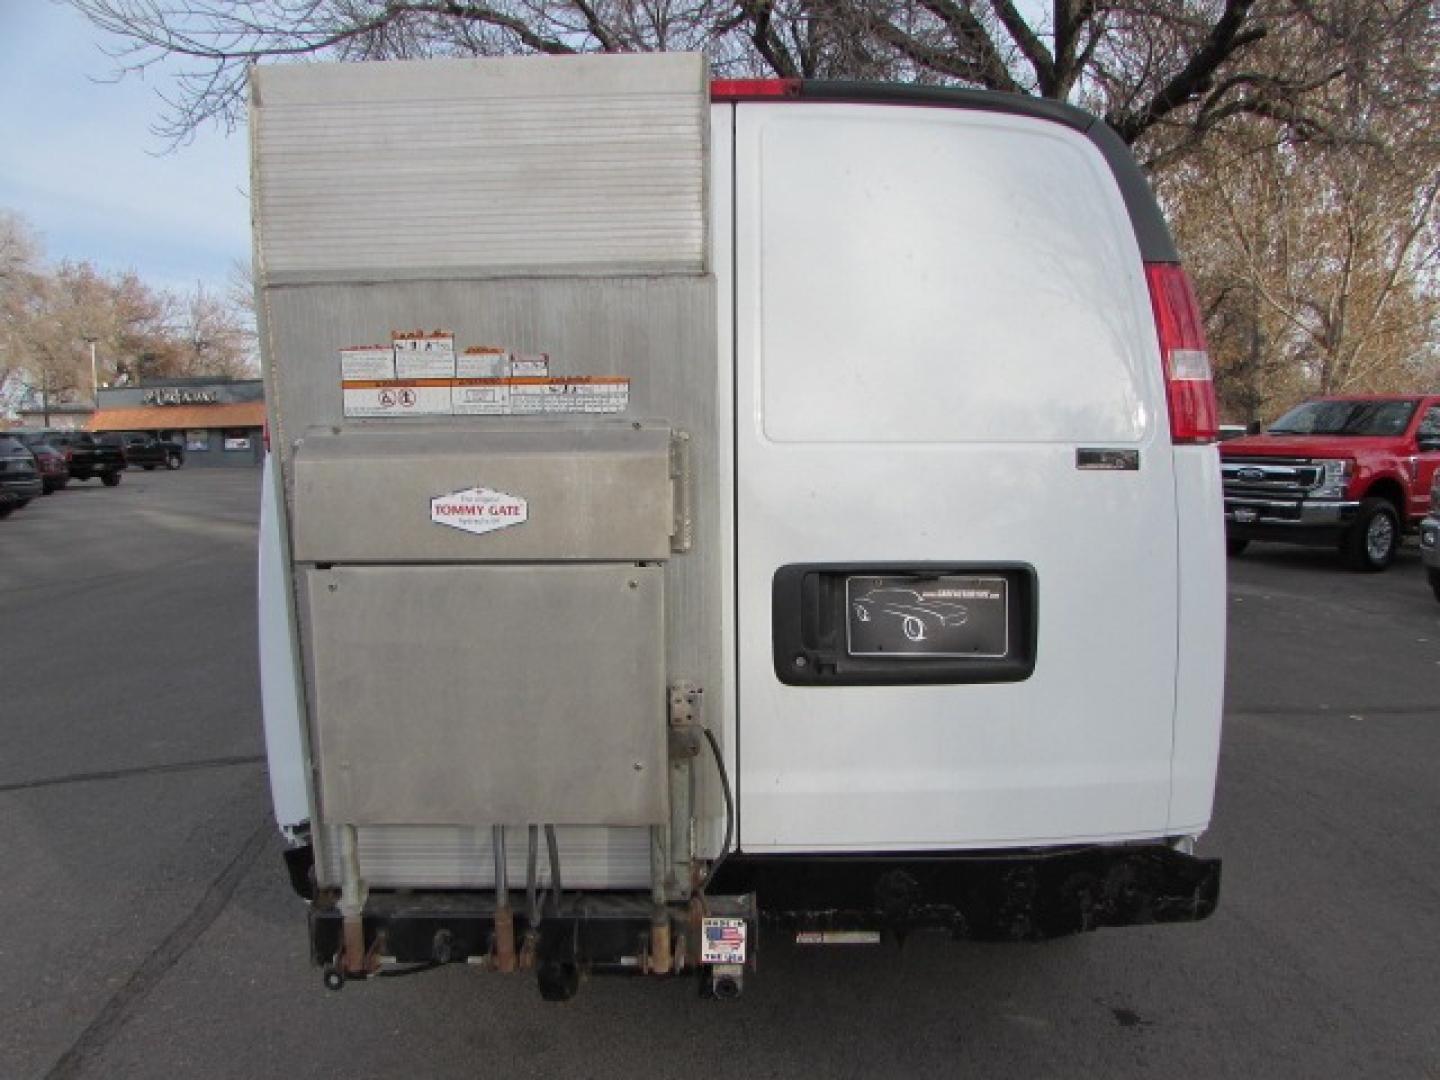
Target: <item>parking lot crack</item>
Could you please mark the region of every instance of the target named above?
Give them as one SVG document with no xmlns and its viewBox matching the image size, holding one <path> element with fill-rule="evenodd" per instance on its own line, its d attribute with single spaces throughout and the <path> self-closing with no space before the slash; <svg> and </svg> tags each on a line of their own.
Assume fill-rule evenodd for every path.
<svg viewBox="0 0 1440 1080">
<path fill-rule="evenodd" d="M 65 1080 L 83 1075 L 86 1066 L 97 1058 L 134 1015 L 142 1003 L 168 973 L 200 939 L 226 907 L 243 877 L 270 839 L 272 825 L 267 817 L 249 835 L 237 853 L 212 881 L 193 909 L 150 953 L 125 983 L 107 1002 L 46 1075 L 46 1080 Z"/>
<path fill-rule="evenodd" d="M 264 755 L 240 755 L 190 761 L 157 764 L 116 769 L 69 774 L 31 780 L 0 783 L 0 794 L 70 784 L 121 779 L 146 775 L 230 767 L 262 763 L 265 759 Z"/>
</svg>

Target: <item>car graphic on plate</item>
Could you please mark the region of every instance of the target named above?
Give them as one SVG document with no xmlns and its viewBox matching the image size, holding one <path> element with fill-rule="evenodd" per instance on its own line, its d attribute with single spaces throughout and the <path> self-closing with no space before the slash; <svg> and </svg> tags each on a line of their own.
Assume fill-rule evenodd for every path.
<svg viewBox="0 0 1440 1080">
<path fill-rule="evenodd" d="M 924 642 L 929 631 L 964 625 L 969 617 L 968 609 L 963 605 L 927 599 L 911 589 L 881 588 L 851 600 L 854 616 L 859 622 L 869 622 L 877 616 L 895 617 L 902 621 L 901 630 L 910 642 Z"/>
</svg>

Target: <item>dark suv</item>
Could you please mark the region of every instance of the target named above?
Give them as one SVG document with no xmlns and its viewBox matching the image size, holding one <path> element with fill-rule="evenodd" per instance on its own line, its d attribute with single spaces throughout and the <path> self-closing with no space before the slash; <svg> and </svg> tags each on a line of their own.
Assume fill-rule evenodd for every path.
<svg viewBox="0 0 1440 1080">
<path fill-rule="evenodd" d="M 43 493 L 42 479 L 34 457 L 29 450 L 19 439 L 6 435 L 0 435 L 0 517 L 6 517 L 15 509 L 23 507 Z"/>
<path fill-rule="evenodd" d="M 161 438 L 151 432 L 128 431 L 115 433 L 107 433 L 96 436 L 104 443 L 114 442 L 121 446 L 128 465 L 140 467 L 148 471 L 162 466 L 174 471 L 184 465 L 184 449 L 179 443 Z"/>
<path fill-rule="evenodd" d="M 45 442 L 66 456 L 71 480 L 100 479 L 107 487 L 120 484 L 121 474 L 126 467 L 125 456 L 118 445 L 107 445 L 99 441 L 90 432 L 76 431 L 49 430 L 25 433 L 20 436 L 22 442 Z"/>
</svg>

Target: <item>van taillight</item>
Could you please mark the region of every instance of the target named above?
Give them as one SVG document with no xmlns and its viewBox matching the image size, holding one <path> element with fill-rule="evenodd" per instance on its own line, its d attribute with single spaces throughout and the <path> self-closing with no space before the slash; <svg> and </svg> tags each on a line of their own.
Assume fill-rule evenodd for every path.
<svg viewBox="0 0 1440 1080">
<path fill-rule="evenodd" d="M 734 101 L 756 99 L 798 97 L 801 91 L 802 80 L 795 78 L 774 78 L 770 79 L 718 79 L 711 82 L 711 101 Z"/>
<path fill-rule="evenodd" d="M 1173 443 L 1212 443 L 1218 439 L 1218 410 L 1201 315 L 1188 276 L 1178 263 L 1147 263 L 1145 269 L 1159 342 L 1167 396 Z"/>
</svg>

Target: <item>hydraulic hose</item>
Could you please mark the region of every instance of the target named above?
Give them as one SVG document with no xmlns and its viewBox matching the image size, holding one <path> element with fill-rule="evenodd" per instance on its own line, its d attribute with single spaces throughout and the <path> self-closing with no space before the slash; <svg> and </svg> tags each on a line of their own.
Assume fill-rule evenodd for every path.
<svg viewBox="0 0 1440 1080">
<path fill-rule="evenodd" d="M 713 881 L 730 853 L 735 824 L 735 809 L 732 789 L 721 751 L 713 732 L 706 726 L 702 730 L 714 757 L 721 782 L 726 808 L 726 829 L 720 854 L 712 864 L 697 890 L 703 904 L 706 890 Z"/>
</svg>

